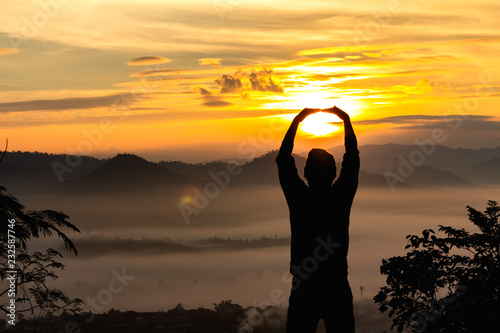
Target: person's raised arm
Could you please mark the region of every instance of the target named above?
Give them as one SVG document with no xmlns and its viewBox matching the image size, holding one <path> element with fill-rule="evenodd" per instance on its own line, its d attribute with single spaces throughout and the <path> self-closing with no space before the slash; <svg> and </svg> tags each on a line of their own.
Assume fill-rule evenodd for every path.
<svg viewBox="0 0 500 333">
<path fill-rule="evenodd" d="M 320 111 L 320 109 L 313 109 L 305 108 L 294 118 L 282 142 L 279 153 L 281 155 L 291 155 L 292 153 L 294 142 L 295 137 L 299 124 L 309 115 Z"/>
<path fill-rule="evenodd" d="M 348 114 L 342 110 L 335 106 L 332 108 L 322 110 L 328 112 L 335 114 L 344 122 L 344 126 L 345 144 L 346 152 L 357 150 L 357 142 L 353 127 Z"/>
</svg>

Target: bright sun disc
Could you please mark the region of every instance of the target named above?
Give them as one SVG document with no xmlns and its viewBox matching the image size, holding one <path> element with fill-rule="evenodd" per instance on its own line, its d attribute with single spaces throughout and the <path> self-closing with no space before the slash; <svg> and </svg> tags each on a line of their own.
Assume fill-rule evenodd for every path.
<svg viewBox="0 0 500 333">
<path fill-rule="evenodd" d="M 332 124 L 333 123 L 337 123 L 341 120 L 338 117 L 332 114 L 323 112 L 319 112 L 309 116 L 302 122 L 300 126 L 301 130 L 307 133 L 317 136 L 322 136 L 327 135 L 339 130 L 339 126 Z"/>
</svg>

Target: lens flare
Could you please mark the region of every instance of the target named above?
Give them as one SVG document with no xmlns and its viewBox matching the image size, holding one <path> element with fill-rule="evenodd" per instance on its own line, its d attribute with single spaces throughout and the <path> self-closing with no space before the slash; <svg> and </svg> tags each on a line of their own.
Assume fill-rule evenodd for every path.
<svg viewBox="0 0 500 333">
<path fill-rule="evenodd" d="M 184 204 L 192 204 L 193 202 L 193 197 L 190 195 L 185 195 L 180 198 L 179 203 Z"/>
</svg>

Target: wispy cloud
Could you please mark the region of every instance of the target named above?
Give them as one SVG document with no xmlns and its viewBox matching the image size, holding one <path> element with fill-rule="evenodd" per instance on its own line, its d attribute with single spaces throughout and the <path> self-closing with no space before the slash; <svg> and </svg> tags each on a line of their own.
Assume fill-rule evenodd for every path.
<svg viewBox="0 0 500 333">
<path fill-rule="evenodd" d="M 224 107 L 232 105 L 233 103 L 225 101 L 220 97 L 213 94 L 211 92 L 204 88 L 200 87 L 199 89 L 199 93 L 201 94 L 203 99 L 206 101 L 201 104 L 208 107 Z"/>
<path fill-rule="evenodd" d="M 15 54 L 19 52 L 19 50 L 18 49 L 10 48 L 0 48 L 0 56 L 9 55 Z"/>
<path fill-rule="evenodd" d="M 63 124 L 85 123 L 111 112 L 107 108 L 122 91 L 147 91 L 148 97 L 137 106 L 142 120 L 127 123 L 127 129 L 117 130 L 110 141 L 133 145 L 128 135 L 129 129 L 143 131 L 145 139 L 156 130 L 159 138 L 160 126 L 172 126 L 169 131 L 160 131 L 166 145 L 182 134 L 196 141 L 202 128 L 211 135 L 211 141 L 221 141 L 221 131 L 229 127 L 222 120 L 235 125 L 223 139 L 238 143 L 267 125 L 263 117 L 296 112 L 298 108 L 318 101 L 345 103 L 359 121 L 373 118 L 417 114 L 424 108 L 429 115 L 441 115 L 459 101 L 474 97 L 477 89 L 488 96 L 480 106 L 482 115 L 495 115 L 498 109 L 500 87 L 498 61 L 500 35 L 495 12 L 499 7 L 488 0 L 460 1 L 453 6 L 429 0 L 420 0 L 418 6 L 408 1 L 398 10 L 388 13 L 386 4 L 367 0 L 343 5 L 330 1 L 313 1 L 306 6 L 299 0 L 279 0 L 271 4 L 263 0 L 244 2 L 232 7 L 222 22 L 210 1 L 194 0 L 188 2 L 145 0 L 139 4 L 135 0 L 111 1 L 87 0 L 61 6 L 59 12 L 33 34 L 23 34 L 23 18 L 31 19 L 42 7 L 18 2 L 5 7 L 0 32 L 5 43 L 0 46 L 0 85 L 6 92 L 1 94 L 0 112 L 4 114 L 3 129 L 7 135 L 32 135 L 6 124 L 30 124 L 56 120 Z M 64 142 L 64 135 L 52 130 L 53 142 Z M 423 121 L 434 122 L 438 120 L 414 120 L 413 126 L 424 126 Z M 369 130 L 385 123 L 366 123 Z M 13 38 L 19 41 L 17 48 L 8 43 Z M 203 125 L 193 125 L 195 118 L 202 119 Z M 249 118 L 238 123 L 239 114 Z M 470 117 L 467 124 L 474 126 Z"/>
<path fill-rule="evenodd" d="M 124 94 L 113 94 L 115 95 L 91 97 L 67 98 L 51 100 L 31 100 L 15 102 L 0 103 L 0 112 L 4 113 L 7 112 L 19 112 L 41 110 L 63 110 L 80 109 L 104 107 L 113 105 L 113 103 L 118 104 L 123 103 Z"/>
<path fill-rule="evenodd" d="M 220 67 L 222 59 L 220 58 L 201 58 L 199 59 L 198 60 L 199 64 L 203 66 L 208 65 L 214 67 Z"/>
<path fill-rule="evenodd" d="M 133 59 L 128 61 L 127 64 L 129 65 L 136 66 L 140 66 L 158 64 L 167 63 L 172 61 L 171 59 L 163 58 L 165 57 L 155 56 L 144 56 L 142 57 L 135 58 Z"/>
<path fill-rule="evenodd" d="M 478 126 L 478 128 L 493 128 L 500 129 L 500 120 L 492 116 L 484 115 L 465 115 L 450 115 L 446 116 L 430 115 L 408 115 L 394 116 L 356 121 L 357 124 L 367 125 L 380 124 L 385 124 L 404 125 L 404 128 L 418 129 L 427 128 L 435 128 L 440 126 L 444 126 L 448 127 L 450 123 L 454 123 L 456 126 L 457 119 L 460 119 L 460 122 L 466 122 L 470 124 L 474 124 Z"/>
</svg>

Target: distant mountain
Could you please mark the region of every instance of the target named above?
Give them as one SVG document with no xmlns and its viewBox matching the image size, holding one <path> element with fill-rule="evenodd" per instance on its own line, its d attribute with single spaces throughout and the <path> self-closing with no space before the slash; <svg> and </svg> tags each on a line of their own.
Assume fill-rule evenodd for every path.
<svg viewBox="0 0 500 333">
<path fill-rule="evenodd" d="M 101 191 L 146 190 L 194 185 L 203 185 L 213 180 L 213 175 L 237 167 L 229 162 L 221 161 L 194 164 L 177 161 L 163 161 L 155 164 L 133 154 L 120 154 L 110 159 L 101 159 L 85 156 L 58 155 L 34 152 L 8 152 L 0 165 L 0 185 L 6 186 L 8 190 L 36 192 L 67 191 Z M 428 146 L 388 144 L 386 145 L 367 145 L 359 147 L 361 159 L 360 187 L 372 187 L 389 186 L 384 173 L 388 171 L 396 174 L 402 164 L 420 158 L 412 173 L 396 186 L 426 187 L 443 186 L 467 186 L 473 184 L 500 184 L 500 148 L 464 149 L 455 149 L 442 146 Z M 231 177 L 230 182 L 234 185 L 254 185 L 259 184 L 278 185 L 278 175 L 275 161 L 278 151 L 271 151 L 240 166 L 241 172 Z M 334 155 L 338 163 L 337 170 L 341 168 L 340 164 L 344 151 L 344 146 L 328 149 Z M 299 175 L 303 177 L 305 158 L 299 154 L 294 156 Z"/>
<path fill-rule="evenodd" d="M 478 163 L 470 166 L 468 168 L 465 172 L 467 178 L 479 183 L 492 184 L 500 184 L 500 157 L 496 157 L 485 162 Z"/>
<path fill-rule="evenodd" d="M 91 170 L 103 164 L 102 160 L 93 157 L 85 156 L 76 156 L 61 154 L 51 154 L 35 152 L 19 152 L 7 152 L 4 159 L 0 164 L 0 184 L 8 188 L 13 187 L 17 190 L 42 191 L 46 192 L 58 187 L 62 182 L 79 178 L 91 172 Z"/>
<path fill-rule="evenodd" d="M 234 177 L 234 183 L 242 185 L 252 185 L 265 184 L 278 185 L 279 183 L 277 168 L 275 161 L 278 153 L 278 150 L 273 150 L 243 165 L 241 173 L 238 176 Z M 300 156 L 294 155 L 295 160 L 301 171 L 305 162 L 304 158 Z"/>
<path fill-rule="evenodd" d="M 278 151 L 274 150 L 254 159 L 251 161 L 239 166 L 228 162 L 217 161 L 206 163 L 199 163 L 193 164 L 177 161 L 162 161 L 158 163 L 167 169 L 190 177 L 195 179 L 209 182 L 213 180 L 211 174 L 223 172 L 231 168 L 236 168 L 240 170 L 237 175 L 231 177 L 231 184 L 247 185 L 250 184 L 278 184 L 278 175 L 275 161 Z M 305 158 L 294 154 L 299 171 L 302 171 L 305 163 Z"/>
<path fill-rule="evenodd" d="M 410 145 L 387 144 L 383 145 L 364 145 L 359 147 L 361 159 L 361 167 L 363 170 L 377 174 L 382 174 L 386 171 L 395 171 L 401 163 L 402 159 L 409 161 L 411 157 L 416 158 L 421 158 L 415 167 L 431 167 L 440 170 L 451 172 L 461 177 L 470 182 L 489 183 L 491 179 L 498 179 L 498 173 L 495 168 L 495 161 L 491 162 L 491 166 L 487 166 L 481 167 L 482 163 L 487 163 L 500 157 L 500 147 L 494 148 L 469 149 L 457 148 L 451 148 L 440 145 L 431 146 L 427 145 Z M 336 156 L 341 156 L 344 152 L 344 146 L 339 146 L 327 149 Z"/>
<path fill-rule="evenodd" d="M 80 257 L 90 257 L 94 258 L 107 255 L 120 255 L 125 254 L 130 255 L 143 256 L 173 254 L 178 253 L 199 253 L 211 251 L 228 250 L 241 250 L 285 246 L 289 246 L 290 242 L 290 237 L 269 237 L 263 236 L 259 238 L 250 240 L 246 239 L 233 239 L 216 237 L 199 240 L 187 241 L 176 241 L 164 238 L 160 239 L 156 238 L 130 239 L 118 238 L 109 238 L 97 236 L 75 239 L 74 244 L 78 248 Z M 59 250 L 63 250 L 62 246 Z"/>
<path fill-rule="evenodd" d="M 412 175 L 406 178 L 406 182 L 411 185 L 419 187 L 426 187 L 449 186 L 472 186 L 473 184 L 462 177 L 447 171 L 441 170 L 433 167 L 425 166 L 415 168 L 415 169 Z"/>
<path fill-rule="evenodd" d="M 88 174 L 78 179 L 70 181 L 66 183 L 66 188 L 81 190 L 96 190 L 103 191 L 126 190 L 130 191 L 147 190 L 162 187 L 179 186 L 179 185 L 196 183 L 193 179 L 166 169 L 158 164 L 148 161 L 141 157 L 131 154 L 118 154 L 115 157 L 105 160 L 102 166 L 96 168 Z"/>
<path fill-rule="evenodd" d="M 267 153 L 245 164 L 241 168 L 242 170 L 240 174 L 234 177 L 231 181 L 232 184 L 245 185 L 261 185 L 263 184 L 279 186 L 278 172 L 275 160 L 279 151 L 275 150 Z M 361 170 L 360 173 L 359 179 L 360 186 L 370 187 L 387 186 L 387 182 L 384 176 L 374 174 Z M 303 172 L 306 160 L 303 156 L 293 154 L 299 176 L 304 179 Z M 339 173 L 341 169 L 341 160 L 337 165 L 337 173 Z M 399 187 L 408 187 L 409 185 L 403 182 Z"/>
<path fill-rule="evenodd" d="M 210 174 L 212 172 L 216 173 L 227 169 L 229 162 L 217 161 L 210 162 L 204 163 L 197 163 L 193 164 L 180 161 L 160 161 L 158 164 L 166 169 L 176 173 L 184 175 L 194 179 L 205 181 L 211 181 Z"/>
<path fill-rule="evenodd" d="M 385 176 L 370 173 L 360 169 L 359 178 L 359 183 L 358 187 L 384 187 L 389 188 L 388 182 Z M 402 188 L 415 187 L 407 182 L 398 182 L 395 186 L 395 188 Z"/>
<path fill-rule="evenodd" d="M 235 177 L 235 183 L 240 184 L 245 184 L 249 185 L 256 184 L 267 184 L 278 185 L 279 183 L 277 167 L 275 161 L 278 151 L 271 151 L 266 154 L 261 156 L 246 164 L 242 168 L 241 177 Z M 387 182 L 383 176 L 374 174 L 362 170 L 360 171 L 359 180 L 360 186 L 372 187 L 383 186 L 387 186 Z M 298 174 L 305 180 L 303 173 L 304 167 L 306 162 L 306 158 L 294 154 L 295 163 L 297 168 Z M 337 175 L 341 169 L 341 160 L 337 165 Z M 409 185 L 402 184 L 403 188 Z"/>
</svg>

